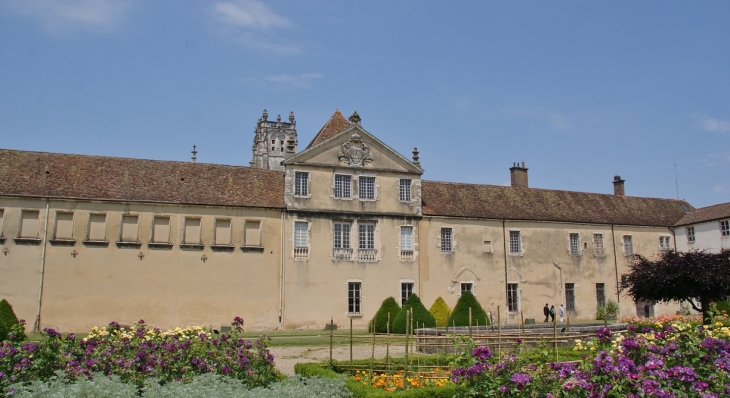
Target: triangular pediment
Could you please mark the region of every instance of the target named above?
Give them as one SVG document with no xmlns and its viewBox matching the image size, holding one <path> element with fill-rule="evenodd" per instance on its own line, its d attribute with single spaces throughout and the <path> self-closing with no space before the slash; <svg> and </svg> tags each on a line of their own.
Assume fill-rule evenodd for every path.
<svg viewBox="0 0 730 398">
<path fill-rule="evenodd" d="M 286 159 L 281 163 L 285 165 L 304 165 L 366 169 L 423 174 L 423 169 L 397 152 L 368 132 L 360 124 L 354 123 L 347 128 L 332 137 Z"/>
</svg>

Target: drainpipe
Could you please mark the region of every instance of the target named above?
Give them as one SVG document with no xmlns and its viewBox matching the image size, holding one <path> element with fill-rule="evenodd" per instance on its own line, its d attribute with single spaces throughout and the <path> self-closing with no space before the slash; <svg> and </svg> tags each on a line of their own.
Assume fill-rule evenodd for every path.
<svg viewBox="0 0 730 398">
<path fill-rule="evenodd" d="M 41 265 L 40 280 L 39 291 L 38 306 L 37 315 L 35 320 L 34 329 L 35 332 L 40 332 L 41 326 L 41 310 L 43 293 L 44 281 L 45 263 L 47 240 L 48 223 L 49 219 L 49 213 L 50 199 L 47 198 L 44 230 L 42 247 L 41 260 Z"/>
<path fill-rule="evenodd" d="M 563 292 L 563 285 L 564 287 L 563 280 L 562 269 L 559 265 L 554 262 L 553 261 L 553 265 L 559 270 L 560 280 L 559 293 L 560 291 L 560 301 L 561 303 L 566 302 Z"/>
<path fill-rule="evenodd" d="M 508 276 L 507 253 L 507 249 L 506 226 L 506 221 L 507 220 L 503 219 L 503 239 L 504 261 L 504 270 L 505 282 L 504 280 L 505 286 L 504 285 L 505 291 L 505 299 L 507 298 L 508 280 Z M 506 316 L 505 319 L 509 319 Z M 506 304 L 506 299 L 505 302 Z"/>
<path fill-rule="evenodd" d="M 283 318 L 284 314 L 284 273 L 285 243 L 285 239 L 284 222 L 285 212 L 282 210 L 281 219 L 280 233 L 281 237 L 281 245 L 280 252 L 281 250 L 280 265 L 280 287 L 279 320 L 279 324 L 280 330 L 283 330 L 284 320 Z"/>
<path fill-rule="evenodd" d="M 612 242 L 614 258 L 615 270 L 616 289 L 617 297 L 617 304 L 620 304 L 620 298 L 619 277 L 618 272 L 617 255 L 616 250 L 615 237 L 614 224 L 611 224 L 612 236 Z"/>
</svg>

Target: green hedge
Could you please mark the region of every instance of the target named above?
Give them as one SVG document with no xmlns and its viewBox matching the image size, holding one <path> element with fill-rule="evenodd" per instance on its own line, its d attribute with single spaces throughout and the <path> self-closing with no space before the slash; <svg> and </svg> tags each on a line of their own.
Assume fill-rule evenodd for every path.
<svg viewBox="0 0 730 398">
<path fill-rule="evenodd" d="M 0 321 L 5 327 L 8 330 L 17 323 L 18 323 L 18 319 L 13 310 L 12 307 L 6 299 L 0 300 Z"/>
<path fill-rule="evenodd" d="M 489 325 L 489 321 L 486 313 L 472 293 L 468 291 L 463 291 L 451 315 L 448 320 L 448 326 L 469 326 L 469 308 L 472 308 L 472 326 L 481 325 Z"/>
<path fill-rule="evenodd" d="M 413 329 L 424 327 L 436 327 L 436 322 L 432 314 L 424 306 L 416 294 L 411 294 L 393 321 L 391 332 L 398 334 L 406 334 L 406 314 L 409 309 L 413 308 Z"/>
<path fill-rule="evenodd" d="M 443 297 L 438 297 L 428 311 L 434 316 L 436 323 L 436 327 L 446 327 L 448 323 L 448 319 L 450 316 L 451 311 L 448 305 L 442 298 Z"/>
<path fill-rule="evenodd" d="M 370 325 L 375 324 L 375 333 L 385 333 L 389 330 L 387 329 L 388 319 L 390 319 L 391 326 L 395 318 L 401 308 L 397 303 L 395 299 L 391 296 L 384 300 L 380 308 L 375 315 L 373 321 L 369 326 L 369 331 L 372 332 L 372 328 Z M 387 317 L 390 312 L 390 318 Z M 392 331 L 392 325 L 391 328 Z"/>
</svg>

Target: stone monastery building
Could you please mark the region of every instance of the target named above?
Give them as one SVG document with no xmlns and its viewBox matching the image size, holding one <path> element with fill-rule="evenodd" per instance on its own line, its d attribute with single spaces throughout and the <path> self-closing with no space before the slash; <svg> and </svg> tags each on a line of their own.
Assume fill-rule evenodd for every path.
<svg viewBox="0 0 730 398">
<path fill-rule="evenodd" d="M 528 188 L 528 170 L 523 162 L 510 167 L 511 187 L 421 180 L 424 171 L 415 149 L 410 160 L 365 130 L 356 111 L 348 120 L 337 110 L 305 149 L 299 152 L 294 114 L 286 122 L 269 120 L 265 110 L 256 129 L 250 167 L 7 150 L 0 151 L 0 298 L 6 298 L 30 325 L 80 333 L 113 320 L 127 324 L 142 318 L 151 325 L 163 328 L 193 324 L 226 325 L 236 316 L 245 318 L 247 329 L 321 329 L 331 318 L 343 328 L 352 318 L 355 326 L 364 329 L 385 298 L 392 296 L 401 301 L 416 292 L 428 308 L 440 296 L 453 308 L 462 291 L 471 290 L 487 311 L 500 312 L 502 323 L 518 323 L 522 311 L 525 318 L 541 319 L 543 304 L 564 304 L 573 319 L 588 319 L 608 300 L 619 301 L 622 315 L 674 313 L 679 307 L 638 304 L 617 292 L 621 274 L 627 272 L 628 256 L 637 252 L 650 258 L 663 250 L 675 250 L 675 224 L 694 208 L 684 201 L 625 196 L 623 179 L 614 177 L 615 195 Z"/>
</svg>

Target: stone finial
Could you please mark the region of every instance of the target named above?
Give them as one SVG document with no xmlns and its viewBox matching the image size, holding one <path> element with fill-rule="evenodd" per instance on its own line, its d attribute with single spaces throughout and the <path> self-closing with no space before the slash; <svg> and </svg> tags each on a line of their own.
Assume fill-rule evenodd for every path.
<svg viewBox="0 0 730 398">
<path fill-rule="evenodd" d="M 268 113 L 266 109 L 264 109 L 262 116 L 262 120 L 265 121 L 269 120 L 268 119 Z"/>
<path fill-rule="evenodd" d="M 417 165 L 420 165 L 419 158 L 419 152 L 417 148 L 418 147 L 414 147 L 413 152 L 413 163 Z"/>
<path fill-rule="evenodd" d="M 293 111 L 291 111 L 289 117 L 289 121 L 291 124 L 295 124 L 295 119 Z"/>
<path fill-rule="evenodd" d="M 277 115 L 277 122 L 279 122 L 280 124 L 281 120 L 281 115 L 279 115 L 281 114 Z"/>
<path fill-rule="evenodd" d="M 351 116 L 350 115 L 349 120 L 350 124 L 361 124 L 361 119 L 356 109 Z"/>
</svg>

